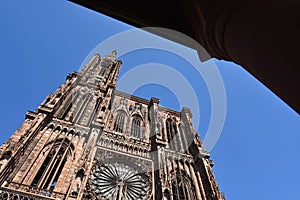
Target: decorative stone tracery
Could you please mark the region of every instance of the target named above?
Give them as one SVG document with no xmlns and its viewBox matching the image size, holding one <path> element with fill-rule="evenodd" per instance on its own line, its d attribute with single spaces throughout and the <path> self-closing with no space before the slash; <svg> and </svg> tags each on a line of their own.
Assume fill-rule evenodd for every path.
<svg viewBox="0 0 300 200">
<path fill-rule="evenodd" d="M 98 149 L 96 155 L 85 190 L 84 199 L 115 199 L 119 200 L 123 199 L 134 200 L 134 199 L 141 200 L 149 200 L 153 198 L 152 189 L 153 180 L 152 173 L 152 165 L 150 160 L 138 159 L 131 156 L 125 155 L 121 155 L 115 152 L 104 150 L 106 149 Z"/>
</svg>

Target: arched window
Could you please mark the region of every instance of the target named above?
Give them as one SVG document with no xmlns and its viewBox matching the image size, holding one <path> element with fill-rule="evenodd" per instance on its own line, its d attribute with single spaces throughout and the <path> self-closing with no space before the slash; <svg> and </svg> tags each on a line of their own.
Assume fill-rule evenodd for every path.
<svg viewBox="0 0 300 200">
<path fill-rule="evenodd" d="M 75 120 L 78 123 L 82 125 L 88 125 L 88 124 L 91 119 L 90 119 L 92 115 L 89 111 L 90 108 L 91 110 L 91 106 L 93 106 L 95 102 L 93 100 L 93 95 L 89 93 L 88 92 L 85 96 L 84 100 L 83 98 L 83 103 L 81 107 L 78 109 L 80 110 L 79 114 Z"/>
<path fill-rule="evenodd" d="M 179 129 L 181 141 L 183 147 L 182 152 L 184 152 L 188 150 L 188 144 L 186 139 L 185 130 L 182 124 L 179 124 Z"/>
<path fill-rule="evenodd" d="M 4 152 L 5 153 L 1 156 L 0 161 L 0 172 L 5 165 L 6 167 L 6 165 L 9 161 L 12 155 L 12 151 L 8 151 Z"/>
<path fill-rule="evenodd" d="M 61 110 L 60 108 L 58 111 L 58 118 L 60 119 L 64 119 L 64 121 L 70 112 L 71 112 L 73 104 L 75 103 L 79 95 L 79 92 L 77 91 L 72 92 L 74 91 L 72 91 L 68 96 L 66 101 L 65 99 L 65 106 L 63 106 Z"/>
<path fill-rule="evenodd" d="M 195 188 L 192 180 L 184 171 L 180 170 L 177 169 L 175 173 L 173 171 L 172 182 L 173 200 L 193 200 L 197 199 L 195 193 Z"/>
<path fill-rule="evenodd" d="M 102 81 L 103 78 L 105 74 L 107 68 L 105 68 L 103 67 L 100 71 L 98 75 L 97 75 L 95 79 L 95 83 L 97 84 L 101 81 Z"/>
<path fill-rule="evenodd" d="M 55 187 L 66 162 L 67 162 L 68 157 L 71 156 L 72 152 L 74 149 L 73 145 L 68 139 L 64 138 L 56 141 L 47 145 L 46 148 L 50 148 L 44 152 L 45 158 L 31 185 L 35 187 L 41 188 L 47 190 L 54 190 L 54 186 Z"/>
<path fill-rule="evenodd" d="M 178 133 L 176 121 L 176 119 L 171 120 L 173 119 L 168 118 L 166 121 L 166 130 L 168 143 L 171 150 L 175 150 L 179 151 L 181 148 L 180 143 L 180 139 Z"/>
<path fill-rule="evenodd" d="M 167 119 L 166 122 L 166 128 L 167 138 L 170 149 L 173 149 L 172 140 L 173 136 L 172 125 L 172 121 L 171 119 Z"/>
<path fill-rule="evenodd" d="M 132 121 L 131 131 L 131 135 L 137 138 L 143 138 L 143 136 L 141 134 L 141 120 L 139 116 L 135 115 L 134 114 Z"/>
<path fill-rule="evenodd" d="M 121 112 L 122 113 L 118 113 L 115 120 L 114 127 L 114 131 L 118 132 L 123 133 L 124 128 L 125 114 Z"/>
<path fill-rule="evenodd" d="M 179 151 L 181 151 L 182 147 L 181 146 L 181 141 L 179 136 L 177 127 L 176 120 L 173 120 L 172 127 L 173 127 L 172 131 L 173 129 L 173 136 L 174 150 Z"/>
<path fill-rule="evenodd" d="M 10 151 L 6 151 L 6 153 L 5 151 L 0 159 L 0 161 L 5 160 L 9 160 L 11 158 L 12 154 L 12 152 Z"/>
<path fill-rule="evenodd" d="M 85 114 L 87 108 L 93 97 L 93 95 L 92 94 L 83 92 L 80 96 L 78 100 L 79 101 L 73 102 L 76 103 L 72 106 L 74 106 L 72 121 L 73 122 L 81 123 L 80 122 L 80 117 Z M 85 117 L 84 115 L 83 117 Z"/>
</svg>

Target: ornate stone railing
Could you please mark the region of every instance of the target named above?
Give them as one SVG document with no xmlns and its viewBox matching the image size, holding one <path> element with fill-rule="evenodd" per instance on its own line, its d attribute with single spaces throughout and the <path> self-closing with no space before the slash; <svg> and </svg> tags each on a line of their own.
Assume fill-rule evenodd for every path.
<svg viewBox="0 0 300 200">
<path fill-rule="evenodd" d="M 20 200 L 24 199 L 37 200 L 43 199 L 48 200 L 50 199 L 61 200 L 65 199 L 65 195 L 61 193 L 56 192 L 49 190 L 41 189 L 17 183 L 11 182 L 5 187 L 0 187 L 0 199 L 2 200 L 9 199 L 13 197 L 15 197 Z"/>
</svg>

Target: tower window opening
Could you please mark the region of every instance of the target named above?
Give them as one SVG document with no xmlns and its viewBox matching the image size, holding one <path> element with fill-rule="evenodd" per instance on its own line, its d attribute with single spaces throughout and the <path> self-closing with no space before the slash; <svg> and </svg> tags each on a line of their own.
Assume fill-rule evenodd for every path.
<svg viewBox="0 0 300 200">
<path fill-rule="evenodd" d="M 73 151 L 74 147 L 69 140 L 65 139 L 61 139 L 53 143 L 49 143 L 50 149 L 43 153 L 43 156 L 47 156 L 46 157 L 43 162 L 43 163 L 35 176 L 35 177 L 31 185 L 32 186 L 44 189 L 45 190 L 54 190 L 54 189 L 57 184 L 63 169 L 67 161 L 69 156 L 71 156 L 71 152 Z"/>
<path fill-rule="evenodd" d="M 118 132 L 123 133 L 123 130 L 125 118 L 125 114 L 123 113 L 118 113 L 116 117 L 116 119 L 114 125 L 114 131 Z"/>
<path fill-rule="evenodd" d="M 141 126 L 141 121 L 138 116 L 134 116 L 132 120 L 131 135 L 138 138 L 143 138 L 143 136 L 141 134 L 141 129 L 140 124 Z"/>
</svg>

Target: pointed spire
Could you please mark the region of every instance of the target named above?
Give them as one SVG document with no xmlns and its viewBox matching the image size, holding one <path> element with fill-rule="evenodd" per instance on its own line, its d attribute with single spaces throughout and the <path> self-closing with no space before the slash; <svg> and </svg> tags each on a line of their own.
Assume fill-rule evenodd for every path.
<svg viewBox="0 0 300 200">
<path fill-rule="evenodd" d="M 112 51 L 112 54 L 115 58 L 117 55 L 117 50 L 115 49 Z"/>
<path fill-rule="evenodd" d="M 111 59 L 112 60 L 116 60 L 117 58 L 117 50 L 116 49 L 112 51 L 111 54 L 106 55 L 105 58 Z"/>
</svg>

